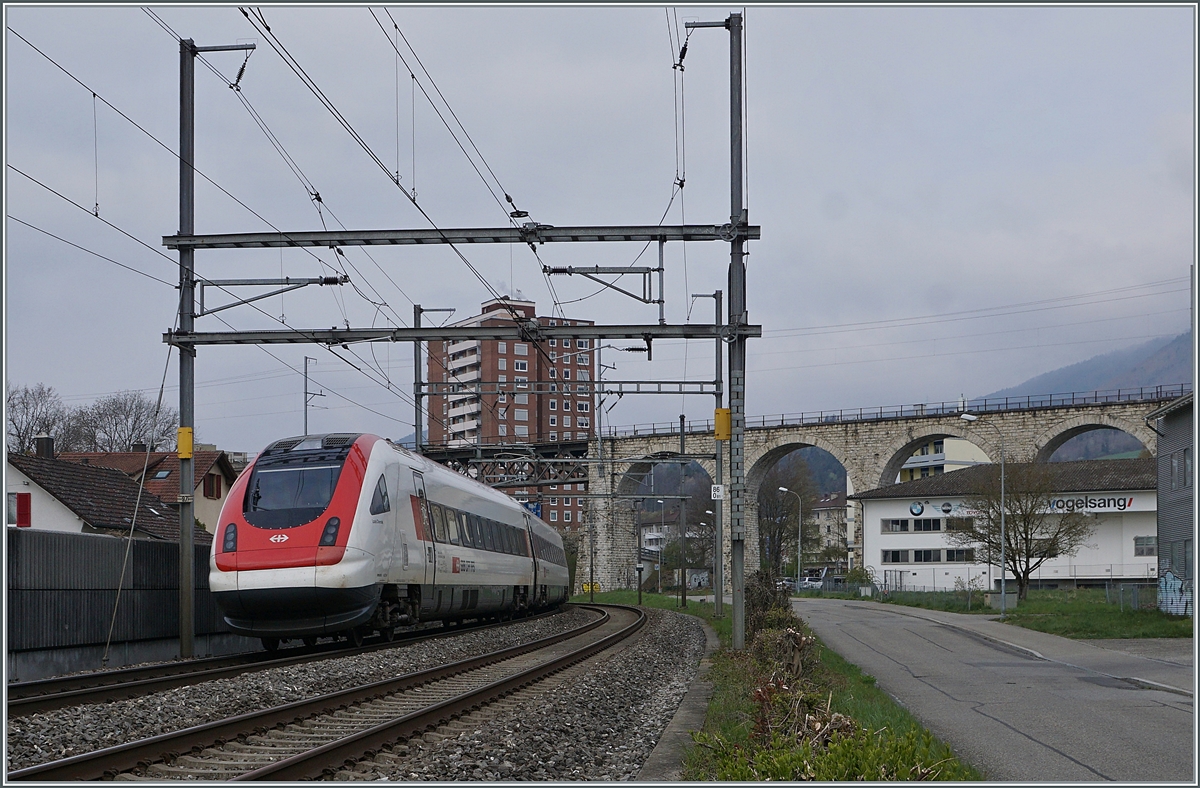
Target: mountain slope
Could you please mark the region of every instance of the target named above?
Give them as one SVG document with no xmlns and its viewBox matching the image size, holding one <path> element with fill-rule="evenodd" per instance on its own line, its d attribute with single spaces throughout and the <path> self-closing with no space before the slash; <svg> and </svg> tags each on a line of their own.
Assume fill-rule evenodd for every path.
<svg viewBox="0 0 1200 788">
<path fill-rule="evenodd" d="M 990 398 L 1087 391 L 1180 383 L 1192 381 L 1192 366 L 1191 335 L 1189 331 L 1174 338 L 1160 338 L 1128 348 L 1096 356 L 1087 360 L 1039 375 L 1015 386 L 985 395 Z"/>
</svg>

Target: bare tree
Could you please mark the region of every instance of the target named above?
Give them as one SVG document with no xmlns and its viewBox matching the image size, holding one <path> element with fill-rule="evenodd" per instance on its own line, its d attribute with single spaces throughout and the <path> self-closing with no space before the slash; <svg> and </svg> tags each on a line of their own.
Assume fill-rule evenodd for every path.
<svg viewBox="0 0 1200 788">
<path fill-rule="evenodd" d="M 1086 544 L 1093 532 L 1092 518 L 1079 512 L 1060 513 L 1051 508 L 1055 493 L 1053 471 L 1048 465 L 1036 463 L 1008 464 L 1006 471 L 1004 503 L 1004 559 L 1007 570 L 1012 572 L 1018 582 L 1018 599 L 1026 599 L 1031 576 L 1047 560 L 1058 556 L 1073 555 Z M 977 559 L 999 561 L 1001 548 L 1000 468 L 989 465 L 989 473 L 981 482 L 977 492 L 964 500 L 963 507 L 970 516 L 950 519 L 946 540 L 957 548 L 975 550 Z"/>
<path fill-rule="evenodd" d="M 803 501 L 804 535 L 803 552 L 807 560 L 821 550 L 821 538 L 813 522 L 814 507 L 819 500 L 819 492 L 804 461 L 798 458 L 789 464 L 780 463 L 767 473 L 760 485 L 758 518 L 760 553 L 763 568 L 771 578 L 783 575 L 784 554 L 795 555 L 795 544 L 798 536 L 797 523 L 797 496 L 779 491 L 781 485 L 797 493 Z"/>
<path fill-rule="evenodd" d="M 28 454 L 34 450 L 34 438 L 40 434 L 52 435 L 57 432 L 67 412 L 59 396 L 52 387 L 39 383 L 32 387 L 24 386 L 19 388 L 8 382 L 6 386 L 6 403 L 7 421 L 6 438 L 8 451 L 17 454 Z"/>
<path fill-rule="evenodd" d="M 156 402 L 139 391 L 122 391 L 100 399 L 89 408 L 84 430 L 89 432 L 93 451 L 118 452 L 129 451 L 134 444 L 144 443 L 158 450 L 170 450 L 174 448 L 175 430 L 178 423 L 178 414 L 172 409 L 164 407 L 155 415 Z"/>
</svg>

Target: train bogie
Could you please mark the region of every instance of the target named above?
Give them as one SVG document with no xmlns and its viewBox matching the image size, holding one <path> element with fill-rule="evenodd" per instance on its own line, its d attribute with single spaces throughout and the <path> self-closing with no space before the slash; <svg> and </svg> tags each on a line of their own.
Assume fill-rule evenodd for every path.
<svg viewBox="0 0 1200 788">
<path fill-rule="evenodd" d="M 396 626 L 424 621 L 502 616 L 561 604 L 567 598 L 567 569 L 560 535 L 510 498 L 372 435 L 332 435 L 286 439 L 272 443 L 236 481 L 226 502 L 210 559 L 210 586 L 231 630 L 276 644 L 278 639 L 343 634 L 359 640 L 365 630 L 379 630 L 389 637 Z"/>
</svg>

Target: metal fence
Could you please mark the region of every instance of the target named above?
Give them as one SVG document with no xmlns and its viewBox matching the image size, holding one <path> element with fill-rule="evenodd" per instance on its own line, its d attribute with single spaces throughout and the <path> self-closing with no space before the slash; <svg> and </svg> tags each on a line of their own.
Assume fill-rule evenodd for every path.
<svg viewBox="0 0 1200 788">
<path fill-rule="evenodd" d="M 745 417 L 746 429 L 904 419 L 956 415 L 966 410 L 973 413 L 1030 410 L 1057 407 L 1125 402 L 1154 402 L 1171 400 L 1193 391 L 1190 383 L 1146 387 L 996 398 L 978 398 L 944 402 L 807 412 L 751 417 Z M 680 424 L 676 421 L 611 427 L 604 430 L 604 437 L 678 434 Z M 686 422 L 685 430 L 689 433 L 713 432 L 714 426 L 712 419 Z"/>
<path fill-rule="evenodd" d="M 16 651 L 104 644 L 108 636 L 127 542 L 113 536 L 8 528 L 6 577 L 8 590 L 7 627 L 9 651 Z M 179 637 L 179 544 L 135 538 L 132 545 L 112 634 L 113 642 Z M 208 547 L 196 546 L 194 555 L 195 601 L 195 631 L 198 635 L 229 632 L 208 589 Z"/>
</svg>

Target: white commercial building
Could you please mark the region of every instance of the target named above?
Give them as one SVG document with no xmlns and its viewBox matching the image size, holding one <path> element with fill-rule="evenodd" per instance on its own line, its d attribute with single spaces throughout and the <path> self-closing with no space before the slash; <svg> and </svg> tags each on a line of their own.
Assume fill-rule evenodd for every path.
<svg viewBox="0 0 1200 788">
<path fill-rule="evenodd" d="M 962 583 L 997 590 L 999 586 L 999 556 L 993 556 L 993 564 L 970 548 L 952 543 L 946 536 L 958 519 L 972 516 L 963 503 L 998 473 L 996 465 L 983 465 L 880 488 L 849 497 L 863 504 L 863 563 L 873 571 L 877 583 L 892 589 L 949 590 Z M 1156 530 L 1156 461 L 1152 459 L 1126 459 L 1044 464 L 1053 479 L 1053 489 L 1063 491 L 1051 497 L 1056 511 L 1080 511 L 1092 517 L 1093 530 L 1088 540 L 1073 554 L 1047 558 L 1031 577 L 1031 587 L 1055 587 L 1102 584 L 1109 581 L 1157 583 Z M 1010 572 L 1008 582 L 1015 582 Z"/>
</svg>

